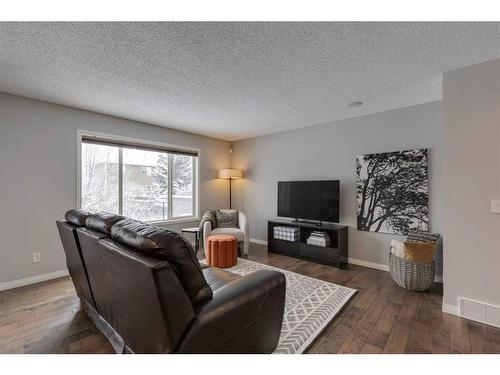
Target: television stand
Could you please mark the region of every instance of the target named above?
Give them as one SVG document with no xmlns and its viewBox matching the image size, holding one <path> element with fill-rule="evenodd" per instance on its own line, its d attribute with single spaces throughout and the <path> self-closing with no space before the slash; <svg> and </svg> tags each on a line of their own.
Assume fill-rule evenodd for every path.
<svg viewBox="0 0 500 375">
<path fill-rule="evenodd" d="M 315 225 L 321 226 L 322 221 L 311 221 L 299 219 L 295 219 L 291 221 L 291 222 L 295 224 L 299 224 L 301 223 Z"/>
<path fill-rule="evenodd" d="M 277 218 L 268 221 L 268 251 L 324 264 L 336 266 L 341 268 L 346 266 L 348 262 L 348 227 L 344 225 L 324 223 L 310 222 Z M 299 232 L 299 240 L 294 242 L 274 238 L 274 226 L 288 226 L 298 228 Z M 326 232 L 330 239 L 330 245 L 327 247 L 318 246 L 307 244 L 307 240 L 313 231 L 321 231 Z"/>
</svg>

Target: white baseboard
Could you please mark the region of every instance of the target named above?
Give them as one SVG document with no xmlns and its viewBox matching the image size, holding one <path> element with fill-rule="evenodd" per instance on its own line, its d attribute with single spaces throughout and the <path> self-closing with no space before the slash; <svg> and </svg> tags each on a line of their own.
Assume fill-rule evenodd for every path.
<svg viewBox="0 0 500 375">
<path fill-rule="evenodd" d="M 348 258 L 348 263 L 366 267 L 370 268 L 384 271 L 389 272 L 389 267 L 388 265 L 372 262 L 362 260 L 353 258 Z M 435 282 L 439 283 L 443 283 L 443 281 L 442 276 L 436 275 L 435 278 Z"/>
<path fill-rule="evenodd" d="M 459 297 L 459 312 L 461 317 L 471 320 L 490 325 L 496 327 L 500 327 L 500 306 L 495 305 L 488 303 L 463 297 Z"/>
<path fill-rule="evenodd" d="M 450 315 L 460 316 L 460 311 L 459 306 L 448 304 L 443 304 L 442 307 L 442 311 L 445 313 L 452 314 Z"/>
<path fill-rule="evenodd" d="M 498 306 L 483 302 L 460 297 L 459 300 L 459 305 L 443 304 L 442 311 L 446 313 L 474 321 L 500 328 L 500 306 Z"/>
<path fill-rule="evenodd" d="M 11 281 L 2 283 L 0 283 L 0 291 L 16 288 L 33 284 L 54 279 L 62 277 L 69 275 L 68 270 L 64 268 L 64 270 L 57 271 L 45 274 L 30 277 Z"/>
<path fill-rule="evenodd" d="M 351 264 L 362 266 L 370 268 L 384 271 L 389 272 L 389 266 L 384 264 L 381 264 L 373 262 L 352 258 L 348 258 L 348 263 Z"/>
<path fill-rule="evenodd" d="M 267 241 L 263 240 L 256 239 L 254 238 L 250 238 L 250 242 L 255 243 L 261 245 L 267 246 Z"/>
<path fill-rule="evenodd" d="M 348 258 L 348 263 L 351 264 L 362 266 L 370 268 L 384 271 L 389 272 L 389 267 L 388 265 L 362 260 L 354 258 Z M 253 238 L 250 238 L 250 242 L 258 244 L 267 246 L 267 241 L 257 239 Z M 435 275 L 435 282 L 439 283 L 443 283 L 443 281 L 442 276 Z"/>
</svg>

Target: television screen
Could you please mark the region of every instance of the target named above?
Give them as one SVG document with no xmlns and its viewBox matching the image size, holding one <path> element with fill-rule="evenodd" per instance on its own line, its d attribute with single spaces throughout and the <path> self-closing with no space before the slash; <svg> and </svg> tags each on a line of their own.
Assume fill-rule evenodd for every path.
<svg viewBox="0 0 500 375">
<path fill-rule="evenodd" d="M 331 222 L 339 222 L 339 204 L 340 184 L 338 180 L 330 180 L 326 181 L 278 181 L 278 216 L 291 218 Z"/>
</svg>

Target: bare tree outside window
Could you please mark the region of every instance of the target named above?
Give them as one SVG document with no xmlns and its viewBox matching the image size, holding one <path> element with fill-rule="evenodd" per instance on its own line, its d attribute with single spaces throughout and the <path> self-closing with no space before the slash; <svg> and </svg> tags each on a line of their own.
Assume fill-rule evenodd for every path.
<svg viewBox="0 0 500 375">
<path fill-rule="evenodd" d="M 165 154 L 160 152 L 123 148 L 123 215 L 143 221 L 151 221 L 168 219 L 168 187 L 161 189 L 153 189 L 156 175 L 161 175 L 164 180 L 168 182 L 168 162 L 163 164 L 160 159 Z"/>
<path fill-rule="evenodd" d="M 173 198 L 172 203 L 173 217 L 192 216 L 193 214 L 193 157 L 182 155 L 172 155 L 173 173 Z"/>
<path fill-rule="evenodd" d="M 81 149 L 82 154 L 81 163 L 81 207 L 91 211 L 105 211 L 113 213 L 119 213 L 119 202 L 118 197 L 119 183 L 118 178 L 119 174 L 118 153 L 118 148 L 104 145 L 92 144 L 83 143 Z"/>
<path fill-rule="evenodd" d="M 169 175 L 168 171 L 169 167 L 169 155 L 164 153 L 159 154 L 156 162 L 156 166 L 154 169 L 152 174 L 153 178 L 153 185 L 156 191 L 160 194 L 166 196 L 168 193 L 169 180 Z"/>
</svg>

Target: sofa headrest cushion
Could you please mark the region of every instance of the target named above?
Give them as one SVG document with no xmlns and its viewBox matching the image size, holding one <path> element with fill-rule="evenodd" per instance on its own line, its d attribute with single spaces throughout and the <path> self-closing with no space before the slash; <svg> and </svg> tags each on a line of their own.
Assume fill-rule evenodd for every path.
<svg viewBox="0 0 500 375">
<path fill-rule="evenodd" d="M 85 224 L 87 217 L 91 215 L 91 213 L 85 210 L 79 210 L 74 209 L 67 211 L 65 214 L 65 220 L 73 225 L 81 227 L 81 226 L 85 226 Z"/>
<path fill-rule="evenodd" d="M 125 218 L 122 216 L 106 212 L 98 212 L 87 217 L 85 224 L 86 224 L 86 227 L 95 231 L 110 235 L 112 226 Z"/>
<path fill-rule="evenodd" d="M 200 264 L 190 243 L 182 236 L 177 233 L 161 228 L 145 224 L 141 222 L 130 219 L 125 219 L 114 225 L 111 229 L 111 238 L 116 241 L 148 255 L 168 261 L 174 268 L 181 282 L 193 305 L 196 305 L 212 298 L 212 291 L 205 279 Z"/>
</svg>

